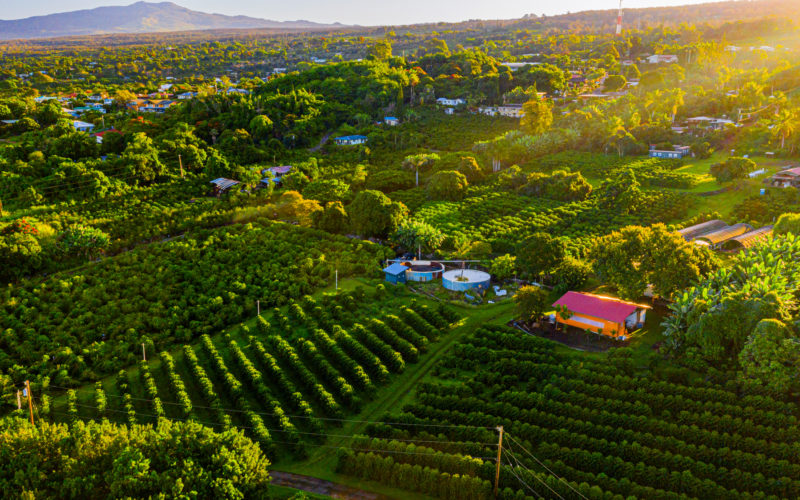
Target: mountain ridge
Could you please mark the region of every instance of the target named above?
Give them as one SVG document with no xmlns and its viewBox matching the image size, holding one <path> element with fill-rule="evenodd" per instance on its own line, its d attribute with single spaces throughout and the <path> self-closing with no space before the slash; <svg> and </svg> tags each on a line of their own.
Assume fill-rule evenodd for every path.
<svg viewBox="0 0 800 500">
<path fill-rule="evenodd" d="M 0 39 L 5 40 L 112 34 L 128 34 L 204 30 L 269 28 L 292 30 L 306 30 L 344 27 L 341 23 L 327 24 L 317 23 L 305 20 L 287 21 L 277 21 L 240 15 L 233 16 L 195 11 L 168 1 L 153 3 L 140 1 L 126 6 L 108 6 L 37 16 L 14 20 L 0 20 Z"/>
</svg>

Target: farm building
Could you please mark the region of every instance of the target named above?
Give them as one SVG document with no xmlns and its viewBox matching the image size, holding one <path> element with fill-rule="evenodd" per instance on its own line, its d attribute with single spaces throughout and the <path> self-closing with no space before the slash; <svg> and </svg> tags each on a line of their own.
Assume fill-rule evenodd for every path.
<svg viewBox="0 0 800 500">
<path fill-rule="evenodd" d="M 218 178 L 209 182 L 213 185 L 213 194 L 217 196 L 222 194 L 240 183 L 239 181 L 223 178 Z"/>
<path fill-rule="evenodd" d="M 356 145 L 365 144 L 367 141 L 367 137 L 362 135 L 352 135 L 348 136 L 343 136 L 335 138 L 334 140 L 337 145 Z"/>
<path fill-rule="evenodd" d="M 385 274 L 385 281 L 395 284 L 406 283 L 406 274 L 409 268 L 401 263 L 394 263 L 383 269 L 383 271 Z"/>
<path fill-rule="evenodd" d="M 786 188 L 791 187 L 800 188 L 800 167 L 796 167 L 783 170 L 775 174 L 766 181 L 766 182 L 775 187 L 781 187 Z"/>
<path fill-rule="evenodd" d="M 735 250 L 748 249 L 771 237 L 773 230 L 773 226 L 769 225 L 743 234 L 730 239 L 722 244 L 722 249 L 727 250 Z"/>
<path fill-rule="evenodd" d="M 688 241 L 692 241 L 696 238 L 708 233 L 727 227 L 727 223 L 721 220 L 711 220 L 702 223 L 687 227 L 678 231 L 676 231 Z"/>
<path fill-rule="evenodd" d="M 471 290 L 487 290 L 490 284 L 491 278 L 490 274 L 479 270 L 463 269 L 457 269 L 442 273 L 443 284 L 444 288 L 453 291 L 465 292 Z"/>
<path fill-rule="evenodd" d="M 555 314 L 554 320 L 559 323 L 600 333 L 604 335 L 624 340 L 629 331 L 641 327 L 645 322 L 648 306 L 622 301 L 615 298 L 569 291 L 552 305 L 564 307 L 569 311 L 568 318 L 564 318 L 561 314 Z"/>
<path fill-rule="evenodd" d="M 752 226 L 745 223 L 741 223 L 725 227 L 702 235 L 694 239 L 697 244 L 709 246 L 714 249 L 719 248 L 722 244 L 731 239 L 744 234 L 753 230 Z"/>
</svg>

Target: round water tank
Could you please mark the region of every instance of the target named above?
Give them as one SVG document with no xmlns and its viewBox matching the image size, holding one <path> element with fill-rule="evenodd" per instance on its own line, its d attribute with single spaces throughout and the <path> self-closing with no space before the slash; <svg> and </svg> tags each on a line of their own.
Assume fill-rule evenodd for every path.
<svg viewBox="0 0 800 500">
<path fill-rule="evenodd" d="M 453 291 L 485 290 L 489 288 L 491 279 L 490 274 L 478 270 L 462 269 L 446 271 L 442 276 L 444 288 Z"/>
</svg>

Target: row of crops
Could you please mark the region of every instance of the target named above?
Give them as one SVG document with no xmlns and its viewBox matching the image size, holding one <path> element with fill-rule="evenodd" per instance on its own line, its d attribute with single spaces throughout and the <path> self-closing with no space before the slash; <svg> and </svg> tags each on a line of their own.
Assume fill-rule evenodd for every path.
<svg viewBox="0 0 800 500">
<path fill-rule="evenodd" d="M 68 391 L 66 399 L 45 400 L 41 412 L 58 422 L 102 418 L 125 423 L 155 423 L 160 418 L 196 421 L 215 428 L 239 427 L 272 454 L 278 451 L 304 457 L 307 444 L 320 443 L 327 428 L 338 425 L 338 420 L 353 413 L 396 373 L 402 372 L 446 332 L 455 318 L 449 310 L 414 302 L 392 308 L 393 313 L 377 315 L 363 306 L 367 298 L 363 290 L 353 292 L 326 295 L 318 302 L 309 295 L 291 304 L 285 314 L 277 308 L 268 319 L 260 315 L 254 332 L 243 326 L 236 336 L 227 334 L 217 338 L 202 334 L 198 345 L 187 344 L 173 353 L 162 351 L 155 362 L 141 361 L 137 369 L 123 370 L 106 382 Z"/>
<path fill-rule="evenodd" d="M 555 351 L 551 342 L 503 327 L 483 328 L 459 342 L 440 366 L 440 381 L 419 385 L 415 401 L 381 423 L 371 425 L 367 431 L 374 440 L 362 451 L 343 450 L 340 454 L 339 469 L 353 475 L 380 481 L 396 482 L 396 474 L 405 474 L 406 483 L 394 485 L 440 498 L 453 498 L 452 483 L 463 484 L 469 498 L 490 498 L 489 485 L 494 479 L 497 427 L 502 425 L 509 437 L 507 454 L 503 454 L 499 499 L 536 497 L 527 484 L 549 497 L 545 484 L 564 498 L 643 498 L 670 499 L 693 498 L 800 498 L 800 424 L 797 405 L 761 396 L 743 396 L 723 387 L 700 381 L 691 386 L 656 380 L 637 373 L 631 359 L 621 356 L 595 360 Z M 427 455 L 401 455 L 384 450 L 429 447 Z"/>
<path fill-rule="evenodd" d="M 134 364 L 144 343 L 152 350 L 165 350 L 175 343 L 186 342 L 203 334 L 212 334 L 255 315 L 256 301 L 260 300 L 262 307 L 279 306 L 332 283 L 336 269 L 340 278 L 348 276 L 367 276 L 377 271 L 388 250 L 381 246 L 319 231 L 285 224 L 261 221 L 187 233 L 184 237 L 167 242 L 144 246 L 72 273 L 53 276 L 43 281 L 31 280 L 0 291 L 0 369 L 17 381 L 45 376 L 57 385 L 72 385 L 77 381 L 89 381 Z"/>
<path fill-rule="evenodd" d="M 629 215 L 616 214 L 600 208 L 594 200 L 589 200 L 562 204 L 551 200 L 526 196 L 503 191 L 488 191 L 484 189 L 460 202 L 431 202 L 424 204 L 414 216 L 440 229 L 448 236 L 464 235 L 473 241 L 485 241 L 490 243 L 495 252 L 513 252 L 515 247 L 530 234 L 541 231 L 564 237 L 577 254 L 582 254 L 593 238 L 605 235 L 627 225 L 652 223 L 672 220 L 685 216 L 691 202 L 687 195 L 674 192 L 644 192 L 646 199 L 642 204 L 648 208 L 645 213 Z"/>
</svg>

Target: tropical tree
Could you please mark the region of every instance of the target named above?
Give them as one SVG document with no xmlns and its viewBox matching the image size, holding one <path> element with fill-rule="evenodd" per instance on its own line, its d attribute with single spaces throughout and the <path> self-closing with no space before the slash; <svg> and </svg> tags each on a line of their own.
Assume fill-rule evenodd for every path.
<svg viewBox="0 0 800 500">
<path fill-rule="evenodd" d="M 443 243 L 445 236 L 440 230 L 422 221 L 412 219 L 403 222 L 392 236 L 392 240 L 406 249 L 411 250 L 419 250 L 420 253 L 425 252 L 435 252 Z"/>
<path fill-rule="evenodd" d="M 407 208 L 402 203 L 394 202 L 381 192 L 373 190 L 363 190 L 356 195 L 353 201 L 347 208 L 354 231 L 358 234 L 365 237 L 383 237 L 394 232 L 406 216 Z"/>
<path fill-rule="evenodd" d="M 800 125 L 800 121 L 796 110 L 792 109 L 783 109 L 778 115 L 775 120 L 775 124 L 772 131 L 775 136 L 780 137 L 781 145 L 781 149 L 785 149 L 786 139 L 795 134 L 795 133 Z"/>
<path fill-rule="evenodd" d="M 540 277 L 538 276 L 549 274 L 558 267 L 566 256 L 566 246 L 562 240 L 554 237 L 547 233 L 542 232 L 538 232 L 533 234 L 526 239 L 518 246 L 516 254 L 516 264 L 521 273 L 531 277 Z"/>
<path fill-rule="evenodd" d="M 549 128 L 553 121 L 551 106 L 548 102 L 535 96 L 534 98 L 523 104 L 522 111 L 521 126 L 524 132 L 530 135 L 538 135 L 544 133 Z"/>
<path fill-rule="evenodd" d="M 468 186 L 468 182 L 466 176 L 460 172 L 453 170 L 447 171 L 439 171 L 430 178 L 427 188 L 429 198 L 433 200 L 442 200 L 457 201 L 463 199 L 466 194 Z"/>
<path fill-rule="evenodd" d="M 439 155 L 435 153 L 429 154 L 408 155 L 403 161 L 403 167 L 409 169 L 415 170 L 416 186 L 419 186 L 419 171 L 428 169 L 434 165 L 440 159 Z"/>
<path fill-rule="evenodd" d="M 538 321 L 547 309 L 551 308 L 550 297 L 549 293 L 543 288 L 536 286 L 523 286 L 518 290 L 514 296 L 515 308 L 515 316 L 522 321 Z"/>
<path fill-rule="evenodd" d="M 717 260 L 707 248 L 688 242 L 676 232 L 670 231 L 661 223 L 649 227 L 627 226 L 597 240 L 589 253 L 595 273 L 604 282 L 615 287 L 623 298 L 635 300 L 643 296 L 650 285 L 655 295 L 669 299 L 677 291 L 687 288 L 693 283 L 706 276 L 717 267 Z"/>
</svg>

